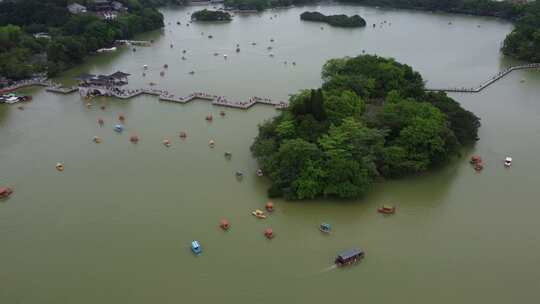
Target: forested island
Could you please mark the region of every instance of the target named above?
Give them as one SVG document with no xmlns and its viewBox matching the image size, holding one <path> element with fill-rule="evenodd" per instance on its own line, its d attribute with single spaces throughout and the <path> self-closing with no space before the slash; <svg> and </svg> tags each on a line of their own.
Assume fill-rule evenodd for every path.
<svg viewBox="0 0 540 304">
<path fill-rule="evenodd" d="M 325 64 L 322 71 L 323 85 L 318 89 L 302 91 L 290 98 L 291 105 L 278 116 L 260 126 L 258 135 L 251 149 L 262 169 L 272 182 L 269 192 L 270 197 L 283 196 L 288 199 L 312 199 L 318 197 L 357 198 L 365 194 L 376 180 L 383 178 L 394 178 L 421 173 L 446 163 L 460 152 L 463 147 L 473 144 L 476 140 L 480 121 L 474 114 L 462 108 L 459 104 L 444 93 L 426 93 L 422 76 L 410 67 L 392 60 L 370 55 L 365 55 L 352 58 L 332 59 Z"/>
<path fill-rule="evenodd" d="M 191 15 L 191 19 L 195 21 L 230 21 L 232 20 L 232 16 L 227 12 L 221 11 L 216 11 L 204 9 L 195 12 Z"/>
<path fill-rule="evenodd" d="M 139 33 L 164 27 L 162 14 L 155 8 L 158 5 L 174 1 L 158 0 L 123 0 L 119 1 L 122 5 L 114 14 L 114 18 L 110 15 L 105 15 L 95 7 L 96 3 L 91 0 L 82 0 L 76 2 L 85 8 L 70 12 L 67 7 L 75 1 L 59 0 L 5 0 L 0 3 L 0 75 L 10 79 L 15 80 L 27 78 L 36 73 L 47 72 L 50 77 L 69 67 L 82 62 L 85 56 L 101 48 L 109 47 L 118 39 L 128 39 Z"/>
<path fill-rule="evenodd" d="M 363 18 L 358 15 L 348 16 L 343 14 L 337 15 L 325 15 L 319 12 L 308 12 L 306 11 L 299 16 L 301 20 L 317 22 L 324 22 L 330 25 L 340 27 L 362 27 L 366 26 L 366 22 Z"/>
</svg>

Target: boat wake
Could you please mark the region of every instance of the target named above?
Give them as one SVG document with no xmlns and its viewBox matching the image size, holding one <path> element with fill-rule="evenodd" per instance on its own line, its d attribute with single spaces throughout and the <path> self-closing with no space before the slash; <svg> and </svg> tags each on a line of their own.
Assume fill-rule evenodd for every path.
<svg viewBox="0 0 540 304">
<path fill-rule="evenodd" d="M 334 264 L 330 266 L 326 268 L 325 268 L 318 272 L 319 273 L 325 273 L 331 271 L 335 269 L 337 269 L 337 265 Z"/>
</svg>

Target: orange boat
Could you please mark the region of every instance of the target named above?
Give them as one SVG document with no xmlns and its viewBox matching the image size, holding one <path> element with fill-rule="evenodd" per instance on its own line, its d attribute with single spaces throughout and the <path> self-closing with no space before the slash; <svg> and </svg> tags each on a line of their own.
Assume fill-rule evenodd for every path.
<svg viewBox="0 0 540 304">
<path fill-rule="evenodd" d="M 270 212 L 274 211 L 274 207 L 273 202 L 270 201 L 266 203 L 265 207 L 268 212 Z"/>
<path fill-rule="evenodd" d="M 390 214 L 394 214 L 396 210 L 396 206 L 384 205 L 382 207 L 378 208 L 378 212 L 380 213 L 389 215 Z"/>
</svg>

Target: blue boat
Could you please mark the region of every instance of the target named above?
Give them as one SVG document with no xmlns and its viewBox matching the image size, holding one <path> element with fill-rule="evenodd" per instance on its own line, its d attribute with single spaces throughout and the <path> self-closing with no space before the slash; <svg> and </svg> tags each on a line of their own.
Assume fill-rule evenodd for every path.
<svg viewBox="0 0 540 304">
<path fill-rule="evenodd" d="M 322 223 L 319 228 L 321 232 L 328 233 L 332 232 L 331 231 L 331 225 L 327 223 Z"/>
<path fill-rule="evenodd" d="M 202 252 L 201 246 L 200 245 L 198 241 L 192 241 L 191 246 L 191 250 L 197 255 L 201 254 Z"/>
<path fill-rule="evenodd" d="M 121 133 L 124 129 L 124 126 L 119 124 L 118 124 L 114 126 L 114 131 L 119 132 L 117 133 Z"/>
</svg>

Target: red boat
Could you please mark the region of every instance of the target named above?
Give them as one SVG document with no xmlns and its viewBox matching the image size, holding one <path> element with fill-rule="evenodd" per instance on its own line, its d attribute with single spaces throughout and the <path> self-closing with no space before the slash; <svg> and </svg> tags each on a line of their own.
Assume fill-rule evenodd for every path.
<svg viewBox="0 0 540 304">
<path fill-rule="evenodd" d="M 270 201 L 266 203 L 265 207 L 267 211 L 271 212 L 275 209 L 274 208 L 273 202 Z"/>
<path fill-rule="evenodd" d="M 0 187 L 0 198 L 8 198 L 13 192 L 13 190 L 11 188 L 7 187 Z"/>
<path fill-rule="evenodd" d="M 265 235 L 268 239 L 272 239 L 274 237 L 273 230 L 271 228 L 267 228 L 265 231 L 264 235 L 265 233 Z"/>
<path fill-rule="evenodd" d="M 227 220 L 223 219 L 222 219 L 220 223 L 220 227 L 224 230 L 228 230 L 230 226 L 230 224 Z"/>
<path fill-rule="evenodd" d="M 382 207 L 378 208 L 378 212 L 384 214 L 394 214 L 396 210 L 396 208 L 395 206 L 383 205 Z"/>
</svg>

